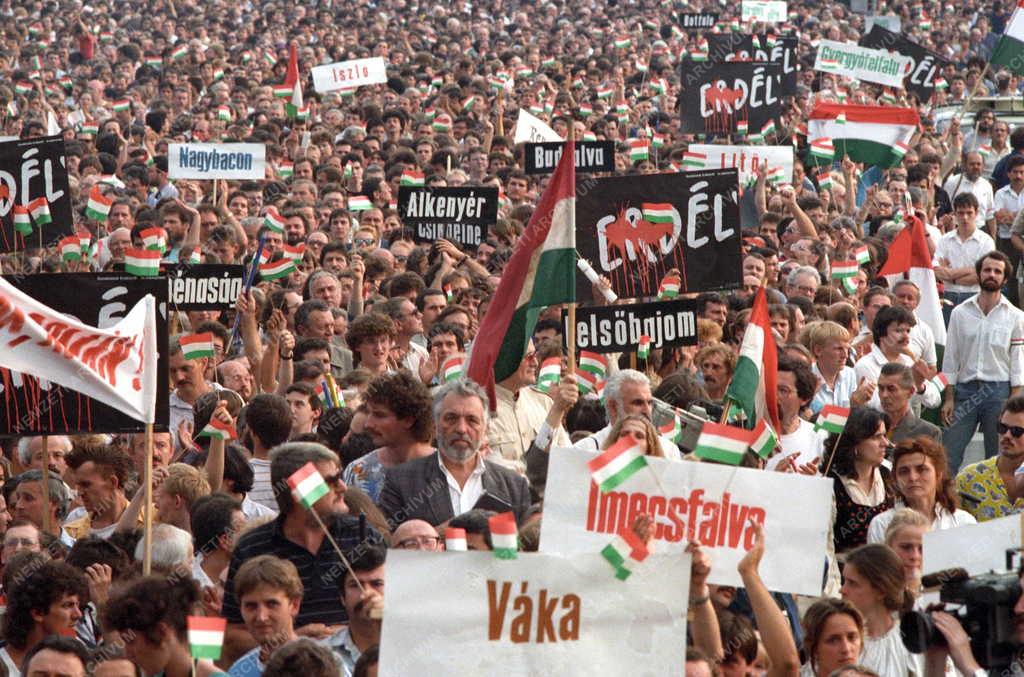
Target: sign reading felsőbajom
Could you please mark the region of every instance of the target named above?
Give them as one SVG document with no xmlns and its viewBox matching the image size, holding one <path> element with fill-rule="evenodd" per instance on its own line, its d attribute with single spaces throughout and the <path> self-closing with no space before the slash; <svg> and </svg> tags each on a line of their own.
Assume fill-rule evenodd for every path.
<svg viewBox="0 0 1024 677">
<path fill-rule="evenodd" d="M 575 155 L 576 172 L 583 173 L 615 172 L 614 141 L 583 141 L 576 144 Z M 554 172 L 563 150 L 564 142 L 550 142 L 546 143 L 524 143 L 524 174 L 549 174 Z"/>
<path fill-rule="evenodd" d="M 907 57 L 875 49 L 828 40 L 822 40 L 819 46 L 814 66 L 815 70 L 897 88 L 902 88 L 904 79 L 910 69 L 911 63 Z"/>
<path fill-rule="evenodd" d="M 620 675 L 677 675 L 685 660 L 685 645 L 690 559 L 686 554 L 666 558 L 654 553 L 639 563 L 625 580 L 617 579 L 613 568 L 599 552 L 615 538 L 610 534 L 595 551 L 570 557 L 522 552 L 513 560 L 499 560 L 489 552 L 435 553 L 399 550 L 389 551 L 387 605 L 381 633 L 380 675 L 558 675 L 564 677 L 590 677 L 595 674 Z"/>
<path fill-rule="evenodd" d="M 419 187 L 401 186 L 398 195 L 398 213 L 403 224 L 413 229 L 416 242 L 431 242 L 442 239 L 470 247 L 479 246 L 486 238 L 488 228 L 496 222 L 498 209 L 498 189 L 493 187 Z"/>
<path fill-rule="evenodd" d="M 266 148 L 264 144 L 246 143 L 195 143 L 179 144 L 173 143 L 168 145 L 168 176 L 172 179 L 206 179 L 261 180 L 265 178 L 266 158 Z"/>
<path fill-rule="evenodd" d="M 759 569 L 767 588 L 775 591 L 816 596 L 821 594 L 824 559 L 807 553 L 824 553 L 829 526 L 833 487 L 830 479 L 763 471 L 710 463 L 678 462 L 655 457 L 645 457 L 649 467 L 638 471 L 610 492 L 602 492 L 592 480 L 587 464 L 596 454 L 573 448 L 552 448 L 550 453 L 544 517 L 541 527 L 540 552 L 569 555 L 599 552 L 612 535 L 631 525 L 638 515 L 652 515 L 654 523 L 652 551 L 666 555 L 682 554 L 690 540 L 698 540 L 714 561 L 708 583 L 735 586 L 742 586 L 736 565 L 754 544 L 755 533 L 750 520 L 763 524 L 767 542 L 786 546 L 767 549 Z"/>
<path fill-rule="evenodd" d="M 323 93 L 343 89 L 348 89 L 387 82 L 386 63 L 381 56 L 352 60 L 314 67 L 312 71 L 314 89 L 319 93 Z"/>
<path fill-rule="evenodd" d="M 167 271 L 170 305 L 172 309 L 181 311 L 198 310 L 228 310 L 234 307 L 243 287 L 244 266 L 237 265 L 203 264 L 199 265 L 182 264 Z"/>
<path fill-rule="evenodd" d="M 650 347 L 654 349 L 697 344 L 696 315 L 697 304 L 695 299 L 678 299 L 639 304 L 581 307 L 576 310 L 576 344 L 579 349 L 599 353 L 630 352 L 636 349 L 641 337 L 645 335 L 651 338 Z M 568 312 L 563 310 L 562 318 L 568 335 Z"/>
</svg>

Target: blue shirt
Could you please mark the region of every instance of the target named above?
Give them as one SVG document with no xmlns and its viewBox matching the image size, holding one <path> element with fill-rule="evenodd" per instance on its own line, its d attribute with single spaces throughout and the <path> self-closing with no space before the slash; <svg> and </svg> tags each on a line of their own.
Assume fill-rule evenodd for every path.
<svg viewBox="0 0 1024 677">
<path fill-rule="evenodd" d="M 249 651 L 234 662 L 228 671 L 229 677 L 261 677 L 265 666 L 259 661 L 259 655 L 262 647 L 257 647 Z"/>
<path fill-rule="evenodd" d="M 812 371 L 819 379 L 819 384 L 814 396 L 811 401 L 810 408 L 816 414 L 820 412 L 825 405 L 832 405 L 844 407 L 850 407 L 850 397 L 857 387 L 857 381 L 854 369 L 845 365 L 837 375 L 834 387 L 831 388 L 824 382 L 815 362 L 812 366 Z"/>
</svg>

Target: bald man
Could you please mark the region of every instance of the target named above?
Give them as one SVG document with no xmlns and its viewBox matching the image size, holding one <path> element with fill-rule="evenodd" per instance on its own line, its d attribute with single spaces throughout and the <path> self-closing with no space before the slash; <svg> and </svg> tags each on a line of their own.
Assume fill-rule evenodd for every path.
<svg viewBox="0 0 1024 677">
<path fill-rule="evenodd" d="M 441 550 L 439 534 L 435 528 L 424 520 L 414 519 L 402 523 L 394 531 L 391 538 L 392 548 L 435 551 Z"/>
</svg>

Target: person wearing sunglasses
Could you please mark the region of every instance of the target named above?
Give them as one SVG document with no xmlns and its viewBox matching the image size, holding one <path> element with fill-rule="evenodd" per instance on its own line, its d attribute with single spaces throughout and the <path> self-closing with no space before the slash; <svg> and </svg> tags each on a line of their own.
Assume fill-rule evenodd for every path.
<svg viewBox="0 0 1024 677">
<path fill-rule="evenodd" d="M 1024 475 L 1019 474 L 1024 457 L 1024 396 L 1017 395 L 1007 399 L 1002 408 L 996 428 L 999 436 L 999 448 L 998 455 L 967 466 L 956 476 L 957 489 L 964 508 L 980 522 L 995 519 L 1024 511 Z"/>
</svg>

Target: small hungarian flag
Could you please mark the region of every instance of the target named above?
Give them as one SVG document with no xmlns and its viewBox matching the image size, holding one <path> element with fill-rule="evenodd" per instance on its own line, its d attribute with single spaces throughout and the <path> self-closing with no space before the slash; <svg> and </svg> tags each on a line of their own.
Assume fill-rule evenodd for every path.
<svg viewBox="0 0 1024 677">
<path fill-rule="evenodd" d="M 748 134 L 749 128 L 749 124 L 747 120 L 738 120 L 736 126 L 737 134 L 743 136 Z"/>
<path fill-rule="evenodd" d="M 832 59 L 826 59 L 824 58 L 820 60 L 820 70 L 833 70 L 839 68 L 840 64 L 838 60 Z"/>
<path fill-rule="evenodd" d="M 647 139 L 636 139 L 631 139 L 628 141 L 629 151 L 629 157 L 631 162 L 636 162 L 648 159 L 649 157 L 649 151 Z"/>
<path fill-rule="evenodd" d="M 541 365 L 538 371 L 536 389 L 541 392 L 548 393 L 553 386 L 560 382 L 561 372 L 561 361 L 559 357 L 552 357 L 545 360 Z"/>
<path fill-rule="evenodd" d="M 785 179 L 784 171 L 782 167 L 771 167 L 767 174 L 766 179 L 769 183 L 776 184 L 782 183 Z"/>
<path fill-rule="evenodd" d="M 129 248 L 125 254 L 125 271 L 136 276 L 157 276 L 159 272 L 161 257 L 161 252 L 142 249 Z"/>
<path fill-rule="evenodd" d="M 272 231 L 283 235 L 285 222 L 283 218 L 273 206 L 267 208 L 264 220 L 263 225 L 267 227 Z"/>
<path fill-rule="evenodd" d="M 468 112 L 472 110 L 477 98 L 476 96 L 468 96 L 462 103 L 461 108 L 463 112 Z"/>
<path fill-rule="evenodd" d="M 489 518 L 489 527 L 493 551 L 496 558 L 501 559 L 516 559 L 518 549 L 518 530 L 513 512 L 503 512 Z"/>
<path fill-rule="evenodd" d="M 114 101 L 112 105 L 113 112 L 125 112 L 130 111 L 131 107 L 131 101 L 128 99 L 120 99 Z"/>
<path fill-rule="evenodd" d="M 99 127 L 98 123 L 91 121 L 86 121 L 81 124 L 79 131 L 84 134 L 89 134 L 94 136 L 98 133 Z"/>
<path fill-rule="evenodd" d="M 578 108 L 578 113 L 583 117 L 588 117 L 593 114 L 593 109 L 592 105 L 585 103 L 581 103 Z"/>
<path fill-rule="evenodd" d="M 675 211 L 671 203 L 642 203 L 642 213 L 645 220 L 651 223 L 673 223 L 673 215 Z"/>
<path fill-rule="evenodd" d="M 583 372 L 586 372 L 594 376 L 599 380 L 604 379 L 607 373 L 608 365 L 607 359 L 603 355 L 587 351 L 581 351 L 579 356 L 578 369 Z"/>
<path fill-rule="evenodd" d="M 660 426 L 658 430 L 660 435 L 678 444 L 681 439 L 683 429 L 678 414 L 673 414 L 671 421 L 662 426 Z"/>
<path fill-rule="evenodd" d="M 820 172 L 817 177 L 820 190 L 829 190 L 834 187 L 833 181 L 831 176 L 831 172 L 826 170 L 827 171 Z"/>
<path fill-rule="evenodd" d="M 642 335 L 639 340 L 637 354 L 637 359 L 646 360 L 650 357 L 651 343 L 651 338 L 646 335 Z"/>
<path fill-rule="evenodd" d="M 814 426 L 815 431 L 823 429 L 831 433 L 841 434 L 844 428 L 850 412 L 850 408 L 841 407 L 833 405 L 825 405 L 821 411 L 817 420 Z"/>
<path fill-rule="evenodd" d="M 292 177 L 294 173 L 294 162 L 287 160 L 282 160 L 277 165 L 277 173 L 278 177 L 284 179 Z"/>
<path fill-rule="evenodd" d="M 226 618 L 200 616 L 187 616 L 188 638 L 191 656 L 196 659 L 220 660 L 227 622 Z"/>
<path fill-rule="evenodd" d="M 664 78 L 659 78 L 651 81 L 650 86 L 653 92 L 657 95 L 664 95 L 667 91 L 667 82 Z"/>
<path fill-rule="evenodd" d="M 949 385 L 948 379 L 943 372 L 939 371 L 930 381 L 937 387 L 940 392 L 944 392 Z"/>
<path fill-rule="evenodd" d="M 927 14 L 922 11 L 921 18 L 920 16 L 919 26 L 922 31 L 932 31 L 932 22 L 930 18 Z"/>
<path fill-rule="evenodd" d="M 87 234 L 79 234 L 78 237 L 82 254 L 84 255 L 89 253 L 91 248 L 92 240 L 91 235 Z"/>
<path fill-rule="evenodd" d="M 708 59 L 708 54 L 703 51 L 690 51 L 689 55 L 691 60 L 695 62 L 706 62 Z"/>
<path fill-rule="evenodd" d="M 315 503 L 329 492 L 329 488 L 318 470 L 312 462 L 308 462 L 287 479 L 293 497 L 307 509 L 311 509 Z"/>
<path fill-rule="evenodd" d="M 435 118 L 431 124 L 433 130 L 444 133 L 449 132 L 452 126 L 452 121 L 450 116 L 446 114 L 440 114 Z"/>
<path fill-rule="evenodd" d="M 706 460 L 719 462 L 731 465 L 739 465 L 748 449 L 754 442 L 753 432 L 740 428 L 708 421 L 704 423 L 694 451 L 697 457 Z"/>
<path fill-rule="evenodd" d="M 272 86 L 273 94 L 275 98 L 285 98 L 290 97 L 293 93 L 293 86 L 286 84 L 280 84 Z"/>
<path fill-rule="evenodd" d="M 831 277 L 833 279 L 841 279 L 856 276 L 859 269 L 859 264 L 855 261 L 837 261 L 832 264 Z"/>
<path fill-rule="evenodd" d="M 212 332 L 204 332 L 204 333 L 182 336 L 179 341 L 184 358 L 189 360 L 207 357 L 214 357 L 214 349 L 213 336 Z"/>
<path fill-rule="evenodd" d="M 294 246 L 284 243 L 282 249 L 283 257 L 293 261 L 298 261 L 302 259 L 306 250 L 304 242 Z"/>
<path fill-rule="evenodd" d="M 371 209 L 373 205 L 369 197 L 362 195 L 356 195 L 354 196 L 350 196 L 348 200 L 348 209 L 351 211 L 363 211 Z"/>
<path fill-rule="evenodd" d="M 629 37 L 621 37 L 614 40 L 614 47 L 618 49 L 626 49 L 633 43 Z"/>
<path fill-rule="evenodd" d="M 468 551 L 467 540 L 465 529 L 453 527 L 446 527 L 444 531 L 445 545 L 445 550 L 452 552 L 464 552 Z"/>
<path fill-rule="evenodd" d="M 599 86 L 597 89 L 597 98 L 600 99 L 610 98 L 614 92 L 612 87 Z"/>
<path fill-rule="evenodd" d="M 15 84 L 15 92 L 18 94 L 23 95 L 27 94 L 32 91 L 34 87 L 32 83 L 28 81 L 17 81 Z"/>
<path fill-rule="evenodd" d="M 683 166 L 687 168 L 700 169 L 705 169 L 707 158 L 706 154 L 691 152 L 688 151 L 684 152 L 683 161 Z"/>
<path fill-rule="evenodd" d="M 624 527 L 612 542 L 602 549 L 601 554 L 613 567 L 617 579 L 624 581 L 630 576 L 633 571 L 650 553 L 646 545 L 629 527 Z"/>
<path fill-rule="evenodd" d="M 224 423 L 217 419 L 211 418 L 209 422 L 199 433 L 197 437 L 209 437 L 228 441 L 237 439 L 237 433 L 234 426 L 229 423 Z"/>
<path fill-rule="evenodd" d="M 167 232 L 161 227 L 155 226 L 145 229 L 140 232 L 144 249 L 164 253 L 167 248 Z"/>
<path fill-rule="evenodd" d="M 761 134 L 764 138 L 773 133 L 777 130 L 776 129 L 775 121 L 773 119 L 769 119 L 762 127 Z"/>
<path fill-rule="evenodd" d="M 49 203 L 45 197 L 39 197 L 29 203 L 27 207 L 37 227 L 52 223 L 52 219 L 49 208 Z"/>
<path fill-rule="evenodd" d="M 815 139 L 810 142 L 810 152 L 813 157 L 831 162 L 834 158 L 835 151 L 831 138 L 825 137 Z"/>
<path fill-rule="evenodd" d="M 286 258 L 281 258 L 279 260 L 259 265 L 259 271 L 260 275 L 263 280 L 274 280 L 286 277 L 296 270 L 295 260 Z"/>
<path fill-rule="evenodd" d="M 651 143 L 654 148 L 662 148 L 665 146 L 667 139 L 666 135 L 655 132 L 651 136 Z"/>
<path fill-rule="evenodd" d="M 621 100 L 615 104 L 615 112 L 618 114 L 625 114 L 629 112 L 629 105 L 625 100 Z"/>
<path fill-rule="evenodd" d="M 445 383 L 457 380 L 463 376 L 464 356 L 456 356 L 450 358 L 445 361 L 442 367 L 442 379 Z"/>
<path fill-rule="evenodd" d="M 425 185 L 425 178 L 423 173 L 416 170 L 407 170 L 402 173 L 400 180 L 400 185 L 405 186 L 420 187 Z"/>
<path fill-rule="evenodd" d="M 59 247 L 63 261 L 67 262 L 76 261 L 80 261 L 82 257 L 81 246 L 78 236 L 70 236 L 60 240 Z"/>
<path fill-rule="evenodd" d="M 753 430 L 753 441 L 750 445 L 751 449 L 761 458 L 767 458 L 776 448 L 778 441 L 777 436 L 772 428 L 765 419 L 761 419 Z"/>
<path fill-rule="evenodd" d="M 30 215 L 27 207 L 15 204 L 12 209 L 13 213 L 13 225 L 15 230 L 25 236 L 31 235 L 32 231 L 32 227 Z"/>
<path fill-rule="evenodd" d="M 85 213 L 88 218 L 101 222 L 106 222 L 114 199 L 104 196 L 98 186 L 94 185 L 89 194 Z"/>
<path fill-rule="evenodd" d="M 661 281 L 657 298 L 659 300 L 673 299 L 678 297 L 681 289 L 681 280 L 679 276 L 675 274 L 669 274 Z"/>
<path fill-rule="evenodd" d="M 584 132 L 582 139 L 584 141 L 596 142 L 598 140 L 596 135 L 592 132 Z"/>
<path fill-rule="evenodd" d="M 578 382 L 578 389 L 580 393 L 584 395 L 591 394 L 601 397 L 605 380 L 597 375 L 587 371 L 581 371 L 576 374 Z"/>
<path fill-rule="evenodd" d="M 189 52 L 189 47 L 186 45 L 182 45 L 171 52 L 171 57 L 172 61 L 176 61 L 181 59 L 187 56 Z"/>
<path fill-rule="evenodd" d="M 227 105 L 222 105 L 217 107 L 217 119 L 222 121 L 229 122 L 233 120 L 231 110 Z"/>
<path fill-rule="evenodd" d="M 635 444 L 634 440 L 629 437 L 623 437 L 599 456 L 589 461 L 588 466 L 593 480 L 598 486 L 602 492 L 612 491 L 637 472 L 648 465 L 640 446 Z"/>
<path fill-rule="evenodd" d="M 153 68 L 160 68 L 163 62 L 163 58 L 159 56 L 147 56 L 144 61 L 145 65 L 149 66 Z"/>
<path fill-rule="evenodd" d="M 937 77 L 933 82 L 935 90 L 943 90 L 948 88 L 948 84 L 946 80 L 942 77 Z"/>
<path fill-rule="evenodd" d="M 865 245 L 861 245 L 854 250 L 853 254 L 857 263 L 862 265 L 865 264 L 870 263 L 871 259 L 870 249 Z"/>
</svg>

